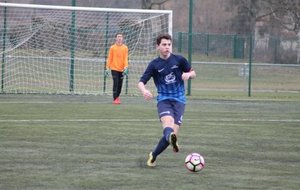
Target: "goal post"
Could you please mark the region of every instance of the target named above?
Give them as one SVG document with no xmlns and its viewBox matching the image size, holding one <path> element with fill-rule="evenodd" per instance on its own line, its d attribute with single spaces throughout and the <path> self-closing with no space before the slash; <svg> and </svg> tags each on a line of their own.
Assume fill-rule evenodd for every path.
<svg viewBox="0 0 300 190">
<path fill-rule="evenodd" d="M 129 49 L 129 74 L 124 81 L 122 93 L 125 94 L 134 95 L 138 93 L 137 85 L 139 78 L 149 62 L 157 55 L 155 40 L 156 36 L 161 33 L 167 33 L 172 34 L 172 10 L 164 10 L 122 9 L 62 6 L 38 5 L 7 3 L 0 3 L 0 29 L 1 75 L 1 93 L 30 93 L 53 94 L 112 94 L 112 81 L 111 77 L 106 78 L 104 72 L 109 47 L 115 42 L 115 34 L 121 31 L 124 35 L 125 43 Z M 154 89 L 154 85 L 151 81 L 148 85 L 150 89 Z"/>
</svg>

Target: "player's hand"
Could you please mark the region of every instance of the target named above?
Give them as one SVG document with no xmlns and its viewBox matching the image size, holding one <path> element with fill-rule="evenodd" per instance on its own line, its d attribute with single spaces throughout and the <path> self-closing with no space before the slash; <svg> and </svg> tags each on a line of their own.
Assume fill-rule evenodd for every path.
<svg viewBox="0 0 300 190">
<path fill-rule="evenodd" d="M 187 80 L 191 78 L 191 73 L 190 72 L 186 72 L 182 74 L 182 80 Z"/>
<path fill-rule="evenodd" d="M 123 72 L 123 76 L 128 76 L 128 68 L 126 67 Z"/>
<path fill-rule="evenodd" d="M 145 100 L 151 100 L 153 97 L 152 93 L 150 91 L 146 90 L 143 92 L 143 96 Z"/>
<path fill-rule="evenodd" d="M 105 73 L 105 77 L 108 77 L 110 74 L 110 70 L 108 69 L 106 69 L 104 75 Z"/>
</svg>

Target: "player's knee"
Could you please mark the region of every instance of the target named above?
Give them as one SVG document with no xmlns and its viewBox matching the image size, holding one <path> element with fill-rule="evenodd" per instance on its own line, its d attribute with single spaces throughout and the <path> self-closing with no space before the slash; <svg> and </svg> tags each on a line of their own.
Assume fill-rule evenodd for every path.
<svg viewBox="0 0 300 190">
<path fill-rule="evenodd" d="M 161 117 L 161 121 L 164 127 L 165 126 L 169 126 L 170 127 L 174 126 L 174 118 L 171 116 L 168 115 Z"/>
</svg>

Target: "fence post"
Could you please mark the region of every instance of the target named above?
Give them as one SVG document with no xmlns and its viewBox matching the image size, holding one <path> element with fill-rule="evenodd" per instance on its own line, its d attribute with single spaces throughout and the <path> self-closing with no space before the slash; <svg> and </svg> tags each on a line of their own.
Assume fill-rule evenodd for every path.
<svg viewBox="0 0 300 190">
<path fill-rule="evenodd" d="M 106 20 L 105 35 L 105 49 L 104 58 L 103 73 L 104 78 L 103 81 L 103 93 L 107 92 L 106 91 L 106 82 L 108 77 L 107 77 L 105 73 L 106 69 L 107 60 L 108 54 L 108 48 L 109 50 L 108 43 L 108 37 L 109 33 L 108 35 L 109 30 L 108 32 L 109 28 L 109 12 L 107 12 L 106 15 Z"/>
<path fill-rule="evenodd" d="M 206 51 L 205 53 L 208 57 L 209 53 L 209 49 L 210 37 L 209 33 L 208 32 L 206 35 Z"/>
<path fill-rule="evenodd" d="M 188 41 L 189 45 L 188 46 L 188 60 L 191 65 L 192 63 L 192 34 L 193 36 L 192 30 L 192 26 L 193 10 L 192 12 L 193 8 L 193 0 L 190 0 L 189 3 L 189 24 Z M 191 95 L 191 79 L 189 79 L 188 82 L 188 87 L 187 91 L 188 89 L 187 95 Z"/>
<path fill-rule="evenodd" d="M 250 34 L 249 39 L 249 65 L 248 63 L 249 67 L 249 69 L 248 73 L 249 71 L 248 77 L 249 75 L 248 82 L 248 97 L 252 96 L 251 95 L 251 87 L 252 83 L 251 85 L 252 71 L 252 63 L 253 47 L 253 43 L 252 34 Z"/>
<path fill-rule="evenodd" d="M 70 52 L 70 62 L 71 60 L 69 74 L 70 79 L 69 84 L 69 90 L 70 92 L 74 92 L 74 71 L 75 57 L 75 53 L 76 37 L 75 38 L 76 32 L 76 13 L 73 9 L 72 14 L 71 24 L 71 28 L 70 45 L 71 43 Z M 76 6 L 76 0 L 72 0 L 72 6 Z"/>
<path fill-rule="evenodd" d="M 276 38 L 273 38 L 273 44 L 274 48 L 273 57 L 273 63 L 275 64 L 279 62 L 278 59 L 278 48 L 280 45 L 280 40 L 277 36 Z"/>
<path fill-rule="evenodd" d="M 4 82 L 5 66 L 5 54 L 6 38 L 6 34 L 7 30 L 6 32 L 7 26 L 7 7 L 4 7 L 4 13 L 3 17 L 4 21 L 3 25 L 4 29 L 3 34 L 3 41 L 2 46 L 3 44 L 2 53 L 3 51 L 2 56 L 2 65 L 1 82 L 1 93 L 5 92 L 4 91 Z M 6 4 L 6 1 L 5 2 Z"/>
<path fill-rule="evenodd" d="M 237 58 L 237 51 L 236 53 L 237 49 L 237 37 L 236 33 L 233 37 L 233 58 Z"/>
<path fill-rule="evenodd" d="M 179 32 L 178 35 L 178 52 L 181 53 L 182 53 L 182 32 Z"/>
</svg>

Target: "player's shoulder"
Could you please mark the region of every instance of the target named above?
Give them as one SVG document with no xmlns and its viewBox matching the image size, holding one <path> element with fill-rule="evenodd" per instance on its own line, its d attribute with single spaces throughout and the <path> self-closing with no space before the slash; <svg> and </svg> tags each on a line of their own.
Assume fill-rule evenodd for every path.
<svg viewBox="0 0 300 190">
<path fill-rule="evenodd" d="M 114 44 L 110 46 L 110 49 L 114 49 L 118 47 L 116 46 L 118 45 Z"/>
<path fill-rule="evenodd" d="M 172 55 L 173 59 L 175 59 L 180 62 L 182 61 L 186 62 L 187 61 L 185 57 L 179 54 L 173 54 L 172 52 L 171 57 Z"/>
<path fill-rule="evenodd" d="M 158 62 L 160 62 L 161 58 L 159 57 L 155 57 L 157 58 L 152 59 L 150 63 L 150 64 L 154 64 Z"/>
<path fill-rule="evenodd" d="M 149 62 L 148 67 L 148 69 L 155 69 L 159 64 L 160 66 L 160 59 L 161 58 L 157 57 L 153 59 Z"/>
<path fill-rule="evenodd" d="M 128 49 L 128 46 L 125 44 L 121 45 L 126 49 Z"/>
</svg>

